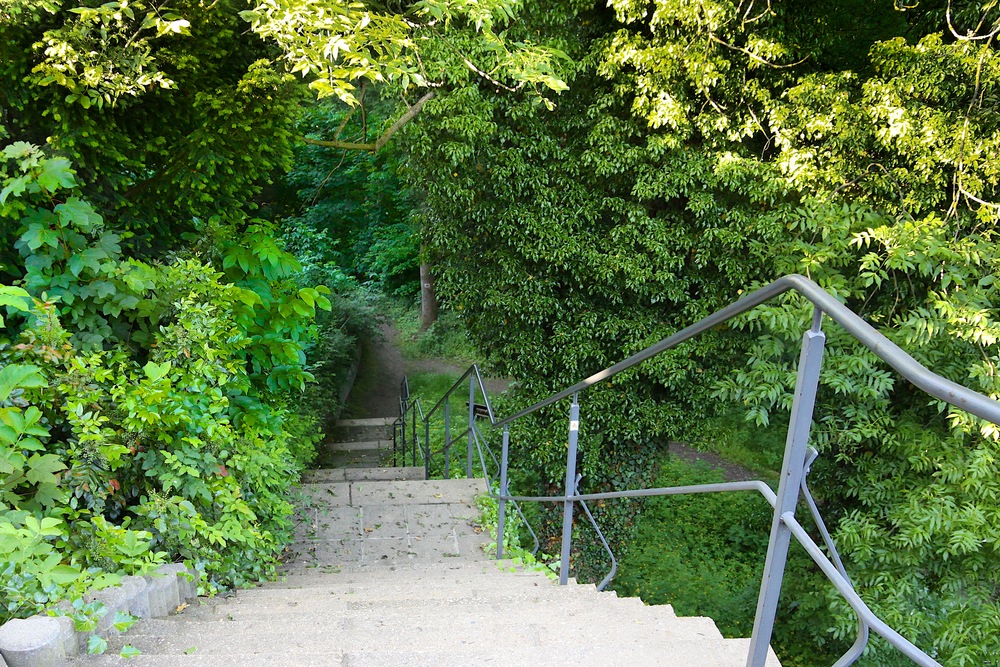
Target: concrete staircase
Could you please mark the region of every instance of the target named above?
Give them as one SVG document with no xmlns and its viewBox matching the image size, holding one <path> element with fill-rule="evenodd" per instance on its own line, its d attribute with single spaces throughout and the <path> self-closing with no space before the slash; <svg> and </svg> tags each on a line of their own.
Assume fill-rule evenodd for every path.
<svg viewBox="0 0 1000 667">
<path fill-rule="evenodd" d="M 723 639 L 711 618 L 677 617 L 669 606 L 649 607 L 636 598 L 618 598 L 613 592 L 599 593 L 590 585 L 556 586 L 546 575 L 488 559 L 482 548 L 487 539 L 473 523 L 477 513 L 473 498 L 486 489 L 482 480 L 422 480 L 423 468 L 384 468 L 386 420 L 342 423 L 342 439 L 323 454 L 326 461 L 339 461 L 343 467 L 310 471 L 304 478 L 296 516 L 296 538 L 281 580 L 225 598 L 205 599 L 168 618 L 143 620 L 124 636 L 112 639 L 106 656 L 78 659 L 72 664 L 151 666 L 234 666 L 239 665 L 377 667 L 391 666 L 552 665 L 666 665 L 680 667 L 735 667 L 744 665 L 748 640 Z M 126 642 L 142 651 L 141 655 L 127 660 L 116 655 Z M 779 667 L 772 655 L 767 666 Z"/>
</svg>

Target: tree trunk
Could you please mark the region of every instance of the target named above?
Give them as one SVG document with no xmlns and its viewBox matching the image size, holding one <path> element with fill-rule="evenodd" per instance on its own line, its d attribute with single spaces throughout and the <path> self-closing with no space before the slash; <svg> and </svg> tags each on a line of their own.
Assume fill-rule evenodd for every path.
<svg viewBox="0 0 1000 667">
<path fill-rule="evenodd" d="M 420 268 L 421 300 L 421 331 L 426 331 L 436 320 L 438 316 L 438 305 L 434 285 L 434 278 L 429 264 L 421 263 Z"/>
</svg>

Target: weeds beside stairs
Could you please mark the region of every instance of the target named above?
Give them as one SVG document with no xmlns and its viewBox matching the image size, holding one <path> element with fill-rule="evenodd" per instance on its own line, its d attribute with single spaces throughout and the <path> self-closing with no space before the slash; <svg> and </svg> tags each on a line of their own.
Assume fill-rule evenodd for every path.
<svg viewBox="0 0 1000 667">
<path fill-rule="evenodd" d="M 225 598 L 203 599 L 169 618 L 144 620 L 110 647 L 127 642 L 143 653 L 128 660 L 113 655 L 76 660 L 74 664 L 98 667 L 106 665 L 227 667 L 236 665 L 378 667 L 397 665 L 472 666 L 667 665 L 677 667 L 736 667 L 745 663 L 747 641 L 723 639 L 711 618 L 677 617 L 669 606 L 647 607 L 638 598 L 621 598 L 588 585 L 557 586 L 542 573 L 524 570 L 509 562 L 489 560 L 483 549 L 487 538 L 475 526 L 475 496 L 485 491 L 483 480 L 423 480 L 423 469 L 383 467 L 391 420 L 347 420 L 339 425 L 340 442 L 330 445 L 319 460 L 332 467 L 309 471 L 303 478 L 294 543 L 281 580 Z"/>
</svg>

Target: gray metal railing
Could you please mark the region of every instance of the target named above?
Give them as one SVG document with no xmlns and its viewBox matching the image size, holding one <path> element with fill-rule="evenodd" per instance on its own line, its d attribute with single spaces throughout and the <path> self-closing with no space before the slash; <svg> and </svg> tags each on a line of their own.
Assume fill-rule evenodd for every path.
<svg viewBox="0 0 1000 667">
<path fill-rule="evenodd" d="M 404 376 L 401 382 L 399 403 L 400 414 L 393 424 L 393 467 L 401 465 L 406 466 L 408 452 L 410 464 L 414 467 L 418 466 L 418 450 L 425 468 L 425 476 L 429 476 L 429 463 L 426 451 L 418 448 L 420 441 L 418 430 L 418 415 L 420 423 L 427 423 L 423 411 L 421 403 L 418 397 L 412 397 L 410 393 L 408 377 Z M 429 442 L 429 432 L 425 431 L 425 443 Z"/>
<path fill-rule="evenodd" d="M 498 502 L 497 556 L 502 558 L 507 502 L 521 512 L 517 502 L 554 502 L 564 504 L 560 570 L 560 583 L 568 581 L 575 504 L 580 502 L 607 549 L 607 544 L 585 503 L 590 500 L 750 490 L 760 493 L 774 509 L 766 558 L 746 667 L 764 667 L 773 628 L 791 537 L 796 539 L 853 609 L 859 620 L 858 639 L 833 667 L 846 667 L 859 659 L 867 644 L 870 631 L 874 631 L 919 666 L 940 667 L 938 663 L 878 618 L 856 593 L 809 490 L 806 477 L 817 452 L 808 445 L 825 342 L 821 326 L 825 314 L 896 371 L 927 394 L 1000 426 L 1000 402 L 939 376 L 923 366 L 811 280 L 799 275 L 785 276 L 630 357 L 503 419 L 495 418 L 478 366 L 471 367 L 423 417 L 425 428 L 424 458 L 426 474 L 431 471 L 430 418 L 443 406 L 445 413 L 445 476 L 450 465 L 450 397 L 469 380 L 469 426 L 458 438 L 468 435 L 467 476 L 472 476 L 472 449 L 479 446 L 484 475 L 491 478 L 482 449 L 486 444 L 477 427 L 476 393 L 478 388 L 484 398 L 483 414 L 494 428 L 503 428 L 498 483 L 491 483 L 491 494 Z M 580 417 L 578 393 L 789 291 L 795 291 L 814 305 L 813 325 L 804 333 L 778 489 L 776 493 L 762 481 L 754 481 L 580 494 L 576 465 Z M 572 398 L 569 419 L 565 488 L 563 496 L 512 496 L 507 485 L 511 423 L 566 398 Z M 794 517 L 800 495 L 804 498 L 830 556 L 826 555 Z M 614 557 L 612 553 L 612 571 L 601 584 L 602 589 L 614 573 Z"/>
</svg>

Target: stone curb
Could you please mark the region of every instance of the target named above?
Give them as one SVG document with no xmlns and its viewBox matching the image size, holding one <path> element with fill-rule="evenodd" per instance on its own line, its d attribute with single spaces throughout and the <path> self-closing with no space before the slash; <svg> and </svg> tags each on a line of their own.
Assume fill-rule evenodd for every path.
<svg viewBox="0 0 1000 667">
<path fill-rule="evenodd" d="M 198 572 L 189 570 L 182 564 L 168 564 L 143 577 L 135 576 L 124 576 L 120 585 L 87 593 L 84 597 L 85 602 L 100 601 L 106 606 L 107 612 L 93 632 L 76 632 L 72 618 L 64 616 L 35 615 L 27 619 L 13 619 L 0 626 L 0 667 L 61 667 L 67 664 L 67 659 L 76 656 L 85 651 L 89 637 L 94 634 L 107 638 L 118 633 L 112 626 L 117 612 L 127 612 L 139 618 L 165 617 L 183 602 L 197 596 Z M 58 610 L 71 611 L 67 602 L 55 606 Z"/>
</svg>

